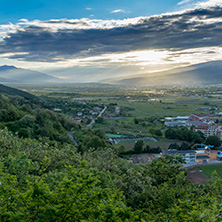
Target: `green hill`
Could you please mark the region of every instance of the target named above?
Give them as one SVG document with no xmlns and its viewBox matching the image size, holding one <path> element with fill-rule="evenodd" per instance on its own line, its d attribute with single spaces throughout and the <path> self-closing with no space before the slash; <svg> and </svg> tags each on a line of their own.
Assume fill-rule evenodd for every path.
<svg viewBox="0 0 222 222">
<path fill-rule="evenodd" d="M 4 93 L 10 95 L 15 95 L 20 96 L 26 99 L 32 100 L 36 100 L 39 98 L 29 93 L 25 92 L 24 91 L 13 88 L 0 84 L 0 93 Z"/>
</svg>

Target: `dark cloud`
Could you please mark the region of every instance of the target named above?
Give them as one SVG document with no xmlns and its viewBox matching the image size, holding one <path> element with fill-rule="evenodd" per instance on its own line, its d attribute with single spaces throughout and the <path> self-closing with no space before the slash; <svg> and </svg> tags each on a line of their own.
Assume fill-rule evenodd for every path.
<svg viewBox="0 0 222 222">
<path fill-rule="evenodd" d="M 222 18 L 222 7 L 215 7 L 206 9 L 198 9 L 182 13 L 159 16 L 155 16 L 145 19 L 139 20 L 137 24 L 109 29 L 62 29 L 55 31 L 42 27 L 30 26 L 11 34 L 0 43 L 0 53 L 28 52 L 27 54 L 14 56 L 10 58 L 19 58 L 28 61 L 55 61 L 68 58 L 83 57 L 115 52 L 126 52 L 131 50 L 152 49 L 162 49 L 179 50 L 199 47 L 214 46 L 220 46 L 222 42 L 222 23 L 217 20 Z M 71 24 L 72 22 L 60 20 L 62 24 L 66 23 Z M 206 22 L 207 19 L 216 20 L 213 22 Z M 57 21 L 50 21 L 46 23 L 60 23 Z"/>
</svg>

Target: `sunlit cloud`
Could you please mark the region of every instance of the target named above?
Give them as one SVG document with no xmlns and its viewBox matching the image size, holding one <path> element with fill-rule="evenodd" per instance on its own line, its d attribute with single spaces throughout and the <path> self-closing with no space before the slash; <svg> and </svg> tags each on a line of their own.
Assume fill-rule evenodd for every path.
<svg viewBox="0 0 222 222">
<path fill-rule="evenodd" d="M 86 70 L 99 69 L 108 71 L 124 67 L 128 67 L 132 70 L 143 72 L 147 72 L 192 65 L 222 59 L 221 39 L 222 27 L 222 5 L 221 1 L 211 0 L 197 3 L 193 9 L 188 9 L 177 12 L 169 13 L 147 17 L 142 17 L 123 19 L 102 20 L 85 18 L 79 19 L 53 19 L 46 21 L 36 20 L 30 21 L 24 18 L 19 20 L 17 24 L 10 24 L 0 25 L 0 63 L 4 64 L 15 64 L 22 68 L 37 69 L 42 66 L 44 70 L 67 69 L 82 69 Z M 177 4 L 182 5 L 191 3 L 194 1 L 184 0 Z M 112 13 L 120 13 L 127 12 L 122 9 L 116 9 Z M 95 73 L 96 78 L 103 78 Z M 60 78 L 67 78 L 59 73 Z M 91 10 L 91 8 L 86 8 L 86 10 Z"/>
</svg>

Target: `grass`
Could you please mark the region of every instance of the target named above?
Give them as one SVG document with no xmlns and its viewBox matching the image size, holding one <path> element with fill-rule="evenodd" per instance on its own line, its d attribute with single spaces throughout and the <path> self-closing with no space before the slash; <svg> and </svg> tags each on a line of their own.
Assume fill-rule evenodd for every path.
<svg viewBox="0 0 222 222">
<path fill-rule="evenodd" d="M 106 133 L 106 136 L 109 137 L 114 138 L 127 137 L 127 135 L 118 134 Z"/>
<path fill-rule="evenodd" d="M 149 139 L 145 139 L 143 140 L 144 142 L 144 146 L 145 148 L 147 144 L 148 145 L 152 148 L 155 148 L 159 146 L 160 147 L 164 150 L 168 148 L 171 143 L 178 143 L 176 144 L 181 145 L 183 141 L 176 140 L 166 141 L 161 141 L 155 142 Z M 126 151 L 130 151 L 133 150 L 135 142 L 136 141 L 141 139 L 127 139 L 125 140 L 119 140 L 119 143 L 116 145 L 114 146 L 119 147 L 120 145 L 124 145 L 126 150 Z"/>
<path fill-rule="evenodd" d="M 218 175 L 218 176 L 222 178 L 222 165 L 212 165 L 208 166 L 202 166 L 198 167 L 200 171 L 201 169 L 205 175 L 209 178 L 211 178 L 213 172 L 216 171 Z"/>
</svg>

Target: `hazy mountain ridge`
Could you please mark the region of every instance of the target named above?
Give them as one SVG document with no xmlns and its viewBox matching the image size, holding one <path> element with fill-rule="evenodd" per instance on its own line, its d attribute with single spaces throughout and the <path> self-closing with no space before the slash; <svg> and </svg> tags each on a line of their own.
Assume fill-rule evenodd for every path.
<svg viewBox="0 0 222 222">
<path fill-rule="evenodd" d="M 133 76 L 124 77 L 116 79 L 110 79 L 104 80 L 101 82 L 106 83 L 124 85 L 139 85 L 143 86 L 156 85 L 156 86 L 161 85 L 194 85 L 217 84 L 222 84 L 222 61 L 213 61 L 215 62 L 210 62 L 198 64 L 199 65 L 194 65 L 187 67 L 178 68 L 166 71 L 151 73 L 139 75 L 133 77 Z"/>
<path fill-rule="evenodd" d="M 13 83 L 33 83 L 52 82 L 57 82 L 58 80 L 58 79 L 49 75 L 39 72 L 27 69 L 24 69 L 18 68 L 14 66 L 10 66 L 4 65 L 5 66 L 0 66 L 0 82 L 4 83 L 8 82 L 9 83 L 15 82 Z"/>
</svg>

